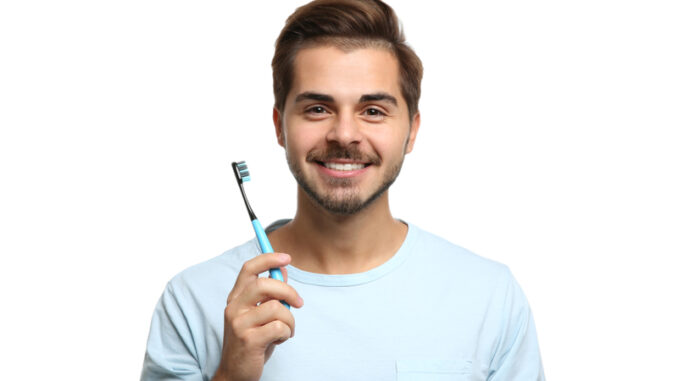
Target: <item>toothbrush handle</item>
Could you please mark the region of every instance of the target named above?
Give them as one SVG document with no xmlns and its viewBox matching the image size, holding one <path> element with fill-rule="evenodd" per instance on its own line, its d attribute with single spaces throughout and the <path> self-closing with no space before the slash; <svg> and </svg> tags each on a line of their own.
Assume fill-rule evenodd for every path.
<svg viewBox="0 0 678 381">
<path fill-rule="evenodd" d="M 254 219 L 252 222 L 262 253 L 274 253 L 273 249 L 261 224 L 258 219 Z M 284 277 L 283 279 L 282 273 L 279 268 L 270 268 L 269 271 L 271 278 L 284 282 Z M 282 304 L 289 309 L 291 308 L 288 303 L 284 301 L 281 301 Z"/>
</svg>

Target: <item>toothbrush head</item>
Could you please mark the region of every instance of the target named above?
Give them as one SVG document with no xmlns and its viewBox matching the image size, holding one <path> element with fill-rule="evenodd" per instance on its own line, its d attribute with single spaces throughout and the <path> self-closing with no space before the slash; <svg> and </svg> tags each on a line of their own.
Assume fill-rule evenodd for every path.
<svg viewBox="0 0 678 381">
<path fill-rule="evenodd" d="M 236 178 L 239 184 L 242 184 L 243 182 L 250 181 L 250 174 L 248 168 L 248 167 L 245 161 L 241 161 L 239 162 L 233 162 L 232 165 L 234 172 Z"/>
</svg>

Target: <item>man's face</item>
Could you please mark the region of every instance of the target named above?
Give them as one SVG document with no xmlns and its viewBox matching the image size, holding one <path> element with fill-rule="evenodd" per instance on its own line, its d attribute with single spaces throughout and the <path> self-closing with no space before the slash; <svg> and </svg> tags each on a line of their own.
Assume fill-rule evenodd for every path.
<svg viewBox="0 0 678 381">
<path fill-rule="evenodd" d="M 362 48 L 347 52 L 331 46 L 300 49 L 295 60 L 293 85 L 287 97 L 282 115 L 275 109 L 274 118 L 279 144 L 285 148 L 289 165 L 298 183 L 313 200 L 330 212 L 337 214 L 354 214 L 381 196 L 393 182 L 399 173 L 405 154 L 412 150 L 419 124 L 418 113 L 410 123 L 407 106 L 400 90 L 398 61 L 388 50 L 377 48 Z"/>
</svg>

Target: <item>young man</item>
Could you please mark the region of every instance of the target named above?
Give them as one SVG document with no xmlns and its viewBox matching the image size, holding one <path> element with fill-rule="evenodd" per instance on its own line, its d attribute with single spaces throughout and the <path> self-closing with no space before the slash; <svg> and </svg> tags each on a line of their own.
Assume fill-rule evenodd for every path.
<svg viewBox="0 0 678 381">
<path fill-rule="evenodd" d="M 505 266 L 479 257 L 391 216 L 387 190 L 397 177 L 406 153 L 412 151 L 421 121 L 417 107 L 423 67 L 415 54 L 405 43 L 395 13 L 379 0 L 318 0 L 298 9 L 289 19 L 277 41 L 273 63 L 275 104 L 273 118 L 279 144 L 285 149 L 289 166 L 299 186 L 295 218 L 269 226 L 269 238 L 277 253 L 261 254 L 255 239 L 179 274 L 169 283 L 154 313 L 143 372 L 143 380 L 445 380 L 543 380 L 543 374 L 533 320 L 525 297 Z M 282 269 L 286 282 L 258 276 L 274 266 Z M 285 308 L 280 300 L 288 302 L 292 309 Z"/>
</svg>

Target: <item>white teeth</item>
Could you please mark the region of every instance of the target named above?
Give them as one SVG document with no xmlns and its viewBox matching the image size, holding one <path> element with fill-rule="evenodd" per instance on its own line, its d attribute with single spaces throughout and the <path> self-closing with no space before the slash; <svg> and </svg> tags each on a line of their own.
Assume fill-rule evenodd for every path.
<svg viewBox="0 0 678 381">
<path fill-rule="evenodd" d="M 333 163 L 329 162 L 331 163 L 323 163 L 325 167 L 335 170 L 344 171 L 348 171 L 359 170 L 365 167 L 365 164 L 347 164 Z"/>
</svg>

